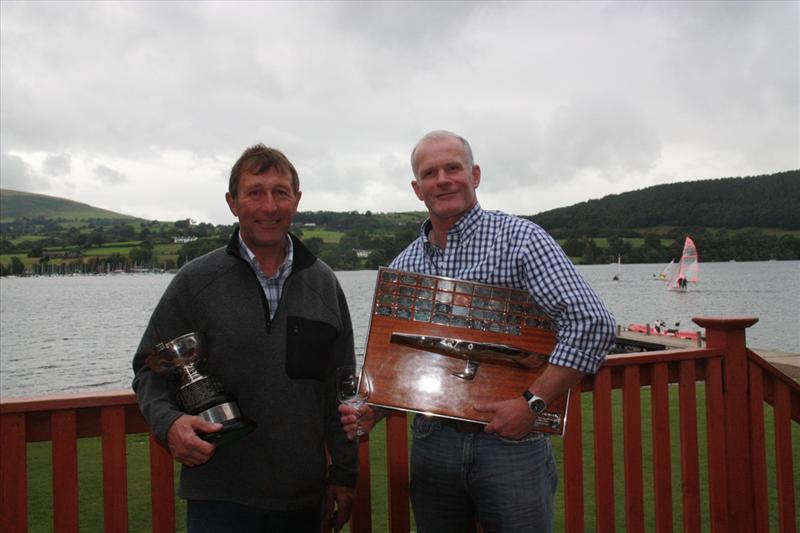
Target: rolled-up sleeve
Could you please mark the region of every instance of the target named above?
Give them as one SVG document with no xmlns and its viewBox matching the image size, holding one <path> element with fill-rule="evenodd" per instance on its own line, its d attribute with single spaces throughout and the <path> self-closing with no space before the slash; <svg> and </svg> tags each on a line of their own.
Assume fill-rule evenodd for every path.
<svg viewBox="0 0 800 533">
<path fill-rule="evenodd" d="M 525 283 L 536 304 L 552 319 L 556 327 L 556 344 L 548 360 L 552 364 L 571 368 L 588 373 L 596 373 L 605 360 L 616 339 L 615 328 L 615 318 L 591 287 L 580 274 L 555 240 L 541 228 L 535 227 L 529 239 L 530 243 L 522 257 L 526 276 Z"/>
</svg>

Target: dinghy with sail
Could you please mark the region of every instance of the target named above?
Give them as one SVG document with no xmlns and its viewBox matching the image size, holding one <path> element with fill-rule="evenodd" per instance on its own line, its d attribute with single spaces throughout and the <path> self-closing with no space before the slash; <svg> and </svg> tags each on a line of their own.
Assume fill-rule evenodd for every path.
<svg viewBox="0 0 800 533">
<path fill-rule="evenodd" d="M 657 279 L 661 281 L 669 281 L 675 267 L 675 261 L 673 257 L 666 267 L 662 270 L 660 274 L 658 274 Z"/>
<path fill-rule="evenodd" d="M 684 246 L 678 268 L 668 283 L 668 290 L 687 291 L 689 282 L 694 283 L 698 282 L 699 268 L 699 256 L 695 245 L 692 239 L 688 235 L 685 239 Z"/>
</svg>

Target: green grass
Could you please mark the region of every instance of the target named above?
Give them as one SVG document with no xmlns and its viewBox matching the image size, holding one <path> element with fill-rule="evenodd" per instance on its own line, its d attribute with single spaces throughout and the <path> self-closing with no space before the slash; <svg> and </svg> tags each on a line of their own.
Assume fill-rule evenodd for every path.
<svg viewBox="0 0 800 533">
<path fill-rule="evenodd" d="M 112 242 L 102 246 L 83 249 L 81 257 L 53 258 L 49 262 L 54 265 L 60 265 L 64 263 L 71 263 L 82 259 L 85 261 L 93 257 L 107 257 L 115 253 L 125 257 L 129 255 L 132 248 L 140 246 L 141 241 Z M 183 245 L 174 243 L 160 243 L 153 246 L 154 263 L 161 264 L 170 259 L 177 263 L 179 253 Z M 15 256 L 19 258 L 28 269 L 39 263 L 40 257 L 32 258 L 27 256 L 28 251 L 0 254 L 0 264 L 7 266 L 11 264 L 11 258 Z M 45 255 L 49 252 L 58 252 L 76 249 L 76 246 L 47 248 L 43 251 Z M 43 237 L 31 237 L 31 239 L 39 239 Z"/>
<path fill-rule="evenodd" d="M 113 246 L 105 246 L 101 248 L 88 248 L 83 251 L 84 257 L 107 256 L 117 253 L 123 256 L 127 256 L 133 246 L 119 245 Z"/>
<path fill-rule="evenodd" d="M 61 218 L 67 220 L 108 219 L 131 221 L 139 220 L 134 217 L 117 213 L 85 204 L 61 198 L 0 188 L 0 205 L 2 209 L 2 222 L 8 221 L 23 217 L 38 217 Z"/>
<path fill-rule="evenodd" d="M 33 258 L 27 257 L 27 252 L 16 252 L 18 253 L 0 254 L 0 264 L 7 266 L 11 264 L 12 257 L 16 257 L 27 267 L 25 268 L 30 268 L 34 263 L 38 263 L 39 258 Z"/>
<path fill-rule="evenodd" d="M 25 241 L 34 242 L 48 238 L 43 235 L 38 235 L 24 234 L 26 235 L 21 235 L 15 238 L 7 239 L 11 242 L 16 246 L 18 244 Z"/>
<path fill-rule="evenodd" d="M 181 244 L 172 243 L 168 244 L 154 244 L 153 249 L 154 254 L 159 255 L 177 255 L 181 249 L 183 245 Z"/>
<path fill-rule="evenodd" d="M 325 244 L 337 244 L 346 233 L 340 231 L 336 231 L 314 228 L 310 228 L 302 227 L 303 240 L 307 240 L 311 238 L 321 238 Z"/>
<path fill-rule="evenodd" d="M 101 465 L 102 451 L 100 438 L 87 438 L 78 440 L 79 516 L 79 527 L 81 531 L 103 531 L 102 469 Z M 51 443 L 47 442 L 28 444 L 28 532 L 53 532 Z M 148 436 L 144 433 L 127 436 L 128 500 L 129 532 L 150 532 L 149 445 Z M 185 531 L 185 502 L 176 496 L 176 513 L 177 531 Z M 175 474 L 175 487 L 178 483 L 179 469 L 176 463 Z"/>
<path fill-rule="evenodd" d="M 101 448 L 99 438 L 79 439 L 79 496 L 80 530 L 85 531 L 101 531 L 103 526 Z M 33 443 L 28 445 L 28 478 L 29 532 L 52 532 L 51 443 Z M 131 532 L 146 532 L 150 530 L 149 472 L 147 435 L 128 435 L 127 443 L 129 526 Z M 372 519 L 374 531 L 388 531 L 388 510 L 385 425 L 381 424 L 370 436 Z M 644 506 L 646 532 L 655 530 L 653 489 L 652 432 L 650 416 L 650 390 L 641 389 L 642 457 L 644 466 L 642 499 Z M 612 394 L 615 520 L 617 531 L 625 531 L 625 499 L 622 430 L 622 394 L 616 389 Z M 593 474 L 592 397 L 586 393 L 582 403 L 585 523 L 587 531 L 595 531 L 594 481 Z M 682 530 L 680 453 L 677 388 L 670 386 L 670 429 L 673 502 L 673 530 Z M 699 448 L 702 525 L 703 531 L 709 531 L 708 501 L 707 450 L 705 428 L 705 398 L 703 386 L 699 384 L 697 390 L 698 441 Z M 765 426 L 768 473 L 770 530 L 778 530 L 772 408 L 765 405 Z M 555 531 L 564 531 L 562 439 L 554 436 L 552 442 L 559 469 L 560 481 L 556 498 Z M 792 423 L 794 480 L 800 480 L 800 425 Z M 185 531 L 185 503 L 176 497 L 177 531 Z M 800 501 L 800 484 L 796 483 L 795 501 Z M 176 488 L 179 467 L 176 463 Z"/>
</svg>

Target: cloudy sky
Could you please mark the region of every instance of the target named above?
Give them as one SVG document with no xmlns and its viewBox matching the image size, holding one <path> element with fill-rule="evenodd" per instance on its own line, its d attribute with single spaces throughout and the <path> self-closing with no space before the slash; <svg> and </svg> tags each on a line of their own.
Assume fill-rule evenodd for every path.
<svg viewBox="0 0 800 533">
<path fill-rule="evenodd" d="M 420 136 L 433 129 L 450 129 L 468 138 L 484 174 L 478 196 L 484 208 L 531 214 L 607 195 L 669 182 L 761 174 L 800 168 L 800 3 L 794 2 L 375 2 L 171 2 L 1 2 L 0 101 L 1 187 L 58 196 L 149 219 L 232 223 L 224 198 L 230 167 L 245 147 L 260 142 L 282 149 L 298 168 L 303 192 L 300 210 L 406 211 L 424 209 L 410 189 L 409 152 Z"/>
</svg>

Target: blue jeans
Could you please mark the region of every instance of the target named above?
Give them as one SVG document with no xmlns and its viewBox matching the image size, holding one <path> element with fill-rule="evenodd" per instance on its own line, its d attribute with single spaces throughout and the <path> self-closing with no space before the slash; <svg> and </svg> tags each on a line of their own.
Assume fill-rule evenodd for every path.
<svg viewBox="0 0 800 533">
<path fill-rule="evenodd" d="M 453 428 L 441 425 L 439 419 L 417 415 L 413 424 L 413 441 L 411 457 L 411 502 L 419 533 L 459 533 L 474 532 L 477 519 L 485 533 L 550 533 L 553 528 L 553 498 L 557 484 L 557 472 L 548 437 L 541 433 L 532 433 L 520 440 L 510 440 L 491 433 L 459 433 Z"/>
<path fill-rule="evenodd" d="M 187 500 L 187 533 L 319 533 L 321 529 L 321 519 L 322 503 L 319 507 L 288 511 L 270 511 L 230 502 L 203 500 Z"/>
</svg>

